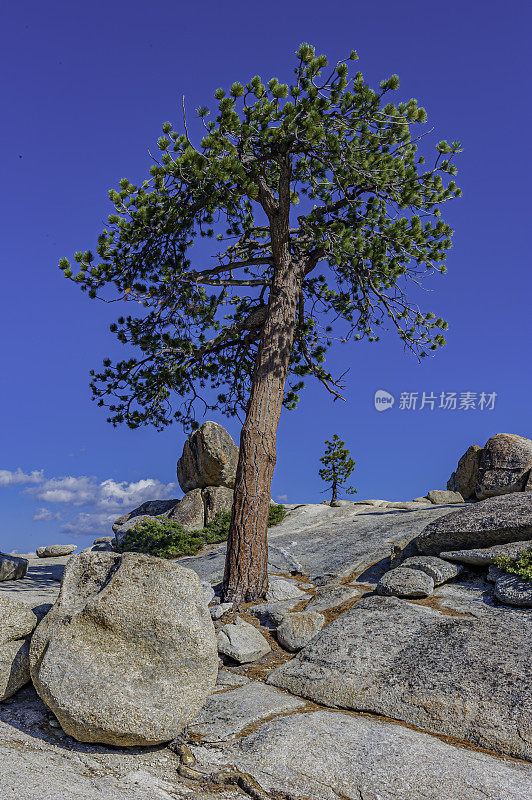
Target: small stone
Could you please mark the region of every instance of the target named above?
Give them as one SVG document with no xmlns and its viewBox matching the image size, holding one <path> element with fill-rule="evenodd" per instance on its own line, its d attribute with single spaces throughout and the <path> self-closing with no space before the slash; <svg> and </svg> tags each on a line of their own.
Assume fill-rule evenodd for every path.
<svg viewBox="0 0 532 800">
<path fill-rule="evenodd" d="M 0 582 L 20 579 L 25 577 L 29 564 L 28 560 L 17 556 L 6 554 L 0 552 Z"/>
<path fill-rule="evenodd" d="M 526 580 L 509 573 L 503 572 L 497 578 L 495 582 L 494 594 L 500 601 L 514 606 L 523 607 L 532 607 L 532 581 Z"/>
<path fill-rule="evenodd" d="M 418 569 L 413 569 L 401 566 L 389 571 L 382 576 L 376 588 L 376 593 L 382 595 L 390 595 L 398 597 L 414 598 L 418 598 L 430 596 L 433 592 L 434 588 L 434 581 L 430 576 Z"/>
<path fill-rule="evenodd" d="M 250 663 L 258 660 L 271 651 L 270 645 L 266 639 L 254 626 L 238 617 L 237 617 L 233 623 L 226 624 L 218 634 L 217 640 L 218 644 L 218 652 L 228 656 L 238 663 Z"/>
<path fill-rule="evenodd" d="M 283 619 L 298 603 L 299 599 L 297 598 L 292 600 L 279 601 L 259 604 L 249 608 L 249 613 L 256 617 L 264 624 L 270 627 L 275 627 L 281 623 Z"/>
<path fill-rule="evenodd" d="M 277 630 L 277 640 L 284 648 L 292 652 L 297 652 L 307 645 L 322 629 L 324 622 L 324 616 L 315 611 L 291 612 L 285 616 Z"/>
<path fill-rule="evenodd" d="M 463 568 L 459 565 L 447 562 L 440 558 L 433 556 L 413 556 L 402 562 L 401 567 L 406 568 L 421 570 L 432 578 L 435 586 L 439 585 L 455 578 L 459 575 Z"/>
<path fill-rule="evenodd" d="M 315 594 L 305 608 L 305 612 L 315 612 L 324 611 L 336 607 L 353 598 L 360 596 L 360 591 L 353 587 L 344 585 L 338 585 L 334 586 L 325 586 L 318 588 Z"/>
<path fill-rule="evenodd" d="M 114 540 L 114 536 L 102 536 L 97 538 L 93 541 L 93 545 L 108 543 L 110 544 Z"/>
<path fill-rule="evenodd" d="M 278 601 L 294 599 L 298 598 L 302 599 L 309 596 L 293 583 L 287 580 L 278 578 L 270 580 L 266 596 L 266 601 Z"/>
<path fill-rule="evenodd" d="M 58 557 L 72 554 L 77 549 L 76 545 L 59 545 L 53 545 L 38 547 L 36 551 L 37 556 L 41 558 Z"/>
<path fill-rule="evenodd" d="M 427 493 L 428 500 L 433 504 L 440 505 L 464 503 L 464 499 L 460 493 L 458 492 L 446 490 L 432 490 Z"/>
<path fill-rule="evenodd" d="M 494 583 L 498 580 L 498 578 L 505 574 L 503 570 L 493 564 L 489 566 L 488 572 L 486 577 L 489 582 Z"/>
<path fill-rule="evenodd" d="M 421 496 L 423 497 L 414 498 L 412 502 L 419 503 L 426 503 L 430 502 L 427 496 Z"/>
<path fill-rule="evenodd" d="M 220 619 L 226 612 L 230 611 L 233 607 L 233 603 L 229 602 L 227 603 L 220 603 L 210 608 L 211 619 L 215 620 Z"/>
</svg>

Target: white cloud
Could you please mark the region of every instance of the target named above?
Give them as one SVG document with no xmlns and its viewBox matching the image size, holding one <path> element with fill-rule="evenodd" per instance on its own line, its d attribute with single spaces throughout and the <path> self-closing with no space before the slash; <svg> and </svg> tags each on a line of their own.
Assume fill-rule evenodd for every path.
<svg viewBox="0 0 532 800">
<path fill-rule="evenodd" d="M 30 484 L 40 484 L 44 479 L 44 470 L 34 470 L 30 473 L 24 473 L 21 468 L 18 468 L 14 471 L 6 470 L 0 470 L 0 486 L 4 487 L 13 485 Z"/>
<path fill-rule="evenodd" d="M 157 479 L 147 478 L 132 482 L 118 481 L 111 478 L 100 481 L 95 476 L 67 476 L 46 478 L 43 470 L 35 470 L 30 473 L 24 473 L 19 467 L 16 471 L 0 470 L 0 487 L 21 486 L 23 494 L 30 495 L 44 504 L 36 509 L 33 515 L 34 521 L 46 521 L 63 520 L 62 530 L 72 535 L 79 534 L 110 532 L 110 525 L 120 515 L 135 508 L 147 500 L 166 499 L 176 496 L 178 488 L 176 483 L 163 483 Z M 61 504 L 61 511 L 55 511 L 47 506 Z M 83 512 L 73 513 L 78 507 L 84 507 Z"/>
<path fill-rule="evenodd" d="M 126 510 L 136 506 L 147 500 L 154 499 L 165 499 L 171 497 L 175 492 L 178 484 L 172 483 L 165 484 L 156 479 L 145 478 L 135 482 L 118 482 L 110 478 L 99 483 L 95 477 L 81 476 L 66 476 L 59 478 L 52 478 L 44 480 L 39 486 L 26 488 L 26 492 L 33 495 L 43 502 L 67 504 L 75 506 L 94 506 L 98 509 L 118 512 L 122 509 Z"/>
<path fill-rule="evenodd" d="M 287 503 L 288 499 L 288 495 L 286 494 L 279 494 L 281 495 L 277 495 L 275 499 L 277 503 Z"/>
<path fill-rule="evenodd" d="M 61 531 L 69 534 L 73 536 L 80 535 L 90 534 L 95 536 L 100 535 L 112 535 L 111 527 L 117 516 L 116 512 L 111 514 L 107 513 L 89 512 L 81 512 L 73 518 L 61 526 Z"/>
<path fill-rule="evenodd" d="M 52 512 L 50 509 L 42 507 L 37 509 L 32 518 L 35 521 L 46 521 L 59 520 L 63 518 L 60 512 Z"/>
</svg>

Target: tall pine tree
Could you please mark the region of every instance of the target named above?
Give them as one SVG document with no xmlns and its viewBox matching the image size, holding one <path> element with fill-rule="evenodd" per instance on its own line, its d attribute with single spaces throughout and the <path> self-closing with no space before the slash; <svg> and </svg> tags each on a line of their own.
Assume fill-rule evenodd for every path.
<svg viewBox="0 0 532 800">
<path fill-rule="evenodd" d="M 349 62 L 358 59 L 355 52 L 326 71 L 328 59 L 304 43 L 298 50 L 293 82 L 285 85 L 273 77 L 265 86 L 260 77 L 216 91 L 217 113 L 211 122 L 206 106 L 197 110 L 206 132 L 196 144 L 189 136 L 185 115 L 181 134 L 168 121 L 158 142 L 161 157 L 151 168 L 151 178 L 136 186 L 125 179 L 109 195 L 116 207 L 98 241 L 98 260 L 88 251 L 74 254 L 80 269 L 75 273 L 67 259 L 60 260 L 64 273 L 92 298 L 123 302 L 131 308 L 110 328 L 129 349 L 126 359 L 113 363 L 107 358 L 91 384 L 96 401 L 110 410 L 109 421 L 134 427 L 150 423 L 161 429 L 176 419 L 188 430 L 197 426 L 196 410 L 216 409 L 229 416 L 244 414 L 224 582 L 225 599 L 237 601 L 263 597 L 267 586 L 267 521 L 272 477 L 276 459 L 276 432 L 282 406 L 294 409 L 306 376 L 315 376 L 335 399 L 342 397 L 342 382 L 325 367 L 325 354 L 333 338 L 378 340 L 379 328 L 387 319 L 406 347 L 422 357 L 444 343 L 445 321 L 421 310 L 408 294 L 409 285 L 438 270 L 442 272 L 453 231 L 440 217 L 440 205 L 460 192 L 453 180 L 458 142 L 437 144 L 434 163 L 426 168 L 415 129 L 427 116 L 414 99 L 396 105 L 388 98 L 400 85 L 395 74 L 373 91 L 360 73 L 349 76 Z M 198 262 L 196 244 L 203 239 L 212 244 L 210 262 Z"/>
</svg>

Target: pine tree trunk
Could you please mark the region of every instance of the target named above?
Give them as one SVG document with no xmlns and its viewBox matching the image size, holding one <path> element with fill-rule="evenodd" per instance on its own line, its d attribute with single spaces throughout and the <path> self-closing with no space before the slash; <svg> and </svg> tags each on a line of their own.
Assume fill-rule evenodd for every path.
<svg viewBox="0 0 532 800">
<path fill-rule="evenodd" d="M 331 503 L 335 502 L 337 499 L 337 481 L 333 480 L 332 488 L 332 492 Z"/>
<path fill-rule="evenodd" d="M 237 470 L 223 586 L 224 601 L 247 602 L 264 597 L 268 583 L 267 565 L 268 561 L 267 528 L 272 479 L 276 460 L 276 434 L 280 416 L 290 355 L 294 337 L 297 303 L 300 288 L 299 281 L 288 269 L 281 286 L 272 289 L 262 336 L 257 355 L 253 384 L 246 419 L 240 435 L 240 450 Z"/>
</svg>

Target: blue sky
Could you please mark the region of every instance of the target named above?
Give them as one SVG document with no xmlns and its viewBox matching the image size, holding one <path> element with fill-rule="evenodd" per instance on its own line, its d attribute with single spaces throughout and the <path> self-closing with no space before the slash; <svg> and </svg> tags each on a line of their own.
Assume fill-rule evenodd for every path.
<svg viewBox="0 0 532 800">
<path fill-rule="evenodd" d="M 382 0 L 378 4 L 271 1 L 267 6 L 245 2 L 186 4 L 161 0 L 151 8 L 136 0 L 86 3 L 4 1 L 0 18 L 4 113 L 2 159 L 2 356 L 0 495 L 0 550 L 25 552 L 40 544 L 72 540 L 85 547 L 96 534 L 109 532 L 109 521 L 145 498 L 181 496 L 175 484 L 175 463 L 186 437 L 177 425 L 164 431 L 113 429 L 90 398 L 88 374 L 115 348 L 108 326 L 116 309 L 91 301 L 56 268 L 60 258 L 92 247 L 112 208 L 106 193 L 124 176 L 136 184 L 146 177 L 163 121 L 179 124 L 182 94 L 189 108 L 211 103 L 214 89 L 258 75 L 290 81 L 298 43 L 308 40 L 333 61 L 356 49 L 361 57 L 357 65 L 372 85 L 396 72 L 402 81 L 396 99 L 415 97 L 426 108 L 435 139 L 459 139 L 465 148 L 458 162 L 463 197 L 448 203 L 444 217 L 456 231 L 446 274 L 431 281 L 425 305 L 449 321 L 448 345 L 422 364 L 403 352 L 393 332 L 375 344 L 338 345 L 329 362 L 338 373 L 347 368 L 347 404 L 334 403 L 320 385 L 309 386 L 296 412 L 283 411 L 278 434 L 278 459 L 272 494 L 292 502 L 318 502 L 324 497 L 317 473 L 324 440 L 336 432 L 345 440 L 357 464 L 353 479 L 361 497 L 408 499 L 444 485 L 459 456 L 472 443 L 482 444 L 496 431 L 531 436 L 530 307 L 529 205 L 530 159 L 526 148 L 530 129 L 530 5 L 515 0 L 491 5 L 475 0 L 451 0 L 444 4 Z M 440 392 L 496 393 L 494 408 L 439 409 Z M 380 388 L 397 397 L 393 408 L 376 412 L 372 398 Z M 417 409 L 400 409 L 401 392 L 419 393 Z M 437 395 L 434 410 L 418 407 L 423 392 Z M 238 423 L 211 415 L 238 439 Z"/>
</svg>

